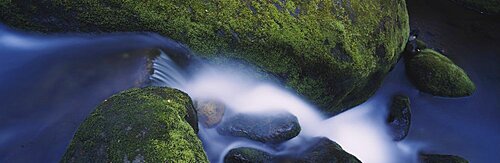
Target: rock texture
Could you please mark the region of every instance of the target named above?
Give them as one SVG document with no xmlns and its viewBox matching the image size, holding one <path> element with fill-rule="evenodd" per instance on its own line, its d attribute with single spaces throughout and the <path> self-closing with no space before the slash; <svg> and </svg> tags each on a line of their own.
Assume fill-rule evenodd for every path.
<svg viewBox="0 0 500 163">
<path fill-rule="evenodd" d="M 474 84 L 464 70 L 455 64 L 449 59 L 443 55 L 431 49 L 424 49 L 409 59 L 406 63 L 406 70 L 409 77 L 419 90 L 436 96 L 453 97 L 460 97 L 472 95 L 476 88 Z"/>
<path fill-rule="evenodd" d="M 387 123 L 389 124 L 393 138 L 393 140 L 398 141 L 403 140 L 408 134 L 410 128 L 411 122 L 411 114 L 410 101 L 408 97 L 406 96 L 400 95 L 396 95 L 398 96 L 393 97 L 392 103 L 389 110 L 389 114 L 387 118 Z"/>
<path fill-rule="evenodd" d="M 270 113 L 268 114 L 239 114 L 232 117 L 224 121 L 224 123 L 220 124 L 217 128 L 218 133 L 225 135 L 235 136 L 240 137 L 244 137 L 249 139 L 266 143 L 280 143 L 290 139 L 298 135 L 301 129 L 297 119 L 295 116 L 289 113 Z"/>
<path fill-rule="evenodd" d="M 198 116 L 199 121 L 207 128 L 211 128 L 215 126 L 220 123 L 223 117 L 225 110 L 225 105 L 222 103 L 218 101 L 214 100 L 202 100 L 197 102 L 196 108 Z"/>
<path fill-rule="evenodd" d="M 62 159 L 61 162 L 208 162 L 200 140 L 197 137 L 195 129 L 197 125 L 196 116 L 191 100 L 185 93 L 174 89 L 155 87 L 149 87 L 141 89 L 131 89 L 115 95 L 101 103 L 96 109 L 83 123 L 79 128 L 70 145 Z"/>
<path fill-rule="evenodd" d="M 46 32 L 115 32 L 148 31 L 155 32 L 186 44 L 196 53 L 206 58 L 225 57 L 244 61 L 253 64 L 277 78 L 317 105 L 326 114 L 335 115 L 363 102 L 371 96 L 380 85 L 382 80 L 399 57 L 408 37 L 409 27 L 405 0 L 379 0 L 375 1 L 341 0 L 324 1 L 280 0 L 258 1 L 244 0 L 169 0 L 131 1 L 120 0 L 100 1 L 86 0 L 76 1 L 53 0 L 55 1 L 0 1 L 0 21 L 16 28 Z"/>
</svg>

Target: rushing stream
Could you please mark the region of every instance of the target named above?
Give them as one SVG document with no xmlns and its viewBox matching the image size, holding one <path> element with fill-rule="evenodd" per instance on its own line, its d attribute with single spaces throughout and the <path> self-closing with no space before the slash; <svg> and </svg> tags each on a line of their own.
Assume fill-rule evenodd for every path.
<svg viewBox="0 0 500 163">
<path fill-rule="evenodd" d="M 211 162 L 221 162 L 226 152 L 235 147 L 252 147 L 276 154 L 292 154 L 304 146 L 308 139 L 320 136 L 327 137 L 341 145 L 343 149 L 367 163 L 417 162 L 418 153 L 422 151 L 435 153 L 460 155 L 472 162 L 494 162 L 500 159 L 495 153 L 500 145 L 499 110 L 499 70 L 498 39 L 483 40 L 481 36 L 473 37 L 450 34 L 453 39 L 446 40 L 446 32 L 461 31 L 460 27 L 452 28 L 435 25 L 411 25 L 426 29 L 421 36 L 425 39 L 435 40 L 433 32 L 443 32 L 440 42 L 454 42 L 452 40 L 470 40 L 458 42 L 462 45 L 468 43 L 474 48 L 460 47 L 455 44 L 443 46 L 461 49 L 453 51 L 456 55 L 450 57 L 471 74 L 471 78 L 477 85 L 477 92 L 471 97 L 455 99 L 433 97 L 414 88 L 406 77 L 404 63 L 399 62 L 373 97 L 366 102 L 335 117 L 327 118 L 320 115 L 314 105 L 308 103 L 291 90 L 272 80 L 266 80 L 255 77 L 260 73 L 249 65 L 245 70 L 231 68 L 231 65 L 214 65 L 192 56 L 185 47 L 174 41 L 149 33 L 125 33 L 102 35 L 86 35 L 80 34 L 47 36 L 19 33 L 0 25 L 0 162 L 57 162 L 61 158 L 78 127 L 92 110 L 102 101 L 112 95 L 129 88 L 150 85 L 170 86 L 187 92 L 194 100 L 207 98 L 220 100 L 228 106 L 225 117 L 238 113 L 287 111 L 297 116 L 302 129 L 297 137 L 278 145 L 268 145 L 246 139 L 219 135 L 214 129 L 208 129 L 200 126 L 199 136 Z M 412 123 L 408 137 L 400 142 L 394 142 L 390 136 L 385 121 L 392 95 L 403 94 L 410 96 L 412 106 Z M 146 54 L 152 49 L 160 49 L 164 52 L 155 60 L 153 66 L 154 74 L 149 77 Z M 180 64 L 168 57 L 182 55 L 190 60 L 190 65 Z M 410 13 L 418 12 L 418 6 L 425 6 L 425 1 L 410 1 L 415 10 L 410 9 Z M 413 22 L 425 21 L 417 16 Z M 466 55 L 474 51 L 479 55 Z"/>
</svg>

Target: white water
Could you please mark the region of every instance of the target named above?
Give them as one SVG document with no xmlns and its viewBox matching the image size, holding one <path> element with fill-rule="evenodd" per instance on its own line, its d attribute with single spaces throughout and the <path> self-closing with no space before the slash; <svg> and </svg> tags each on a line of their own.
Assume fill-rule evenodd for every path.
<svg viewBox="0 0 500 163">
<path fill-rule="evenodd" d="M 252 147 L 276 154 L 281 154 L 292 152 L 292 147 L 300 147 L 304 139 L 321 136 L 327 137 L 341 145 L 343 149 L 352 154 L 364 163 L 384 163 L 417 162 L 417 144 L 408 142 L 394 142 L 390 136 L 385 121 L 388 107 L 379 99 L 373 98 L 363 104 L 349 110 L 334 117 L 327 119 L 318 113 L 314 107 L 303 100 L 291 91 L 275 83 L 255 79 L 256 74 L 239 72 L 228 66 L 221 66 L 197 65 L 198 69 L 194 72 L 189 80 L 183 79 L 170 79 L 162 80 L 161 76 L 154 76 L 157 85 L 172 86 L 187 92 L 194 99 L 216 99 L 226 104 L 226 111 L 225 118 L 235 113 L 266 113 L 285 110 L 297 116 L 302 129 L 298 136 L 277 146 L 268 145 L 241 138 L 237 138 L 219 135 L 214 129 L 207 129 L 200 125 L 199 135 L 204 145 L 205 150 L 211 162 L 222 162 L 226 152 L 233 148 L 243 146 Z M 171 73 L 174 69 L 164 69 L 155 66 L 155 74 L 162 70 L 164 74 L 177 74 L 177 72 Z M 184 80 L 185 84 L 177 84 Z M 162 59 L 169 58 L 164 56 L 159 58 Z"/>
</svg>

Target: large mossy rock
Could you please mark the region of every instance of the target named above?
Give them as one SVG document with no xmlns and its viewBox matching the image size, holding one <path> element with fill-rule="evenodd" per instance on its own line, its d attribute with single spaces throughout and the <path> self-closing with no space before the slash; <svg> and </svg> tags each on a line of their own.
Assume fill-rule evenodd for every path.
<svg viewBox="0 0 500 163">
<path fill-rule="evenodd" d="M 166 0 L 132 1 L 119 0 L 101 1 L 88 0 L 76 1 L 53 0 L 55 1 L 0 1 L 0 21 L 14 27 L 45 32 L 106 32 L 129 31 L 152 31 L 179 41 L 187 45 L 198 54 L 207 58 L 227 57 L 248 62 L 271 74 L 319 106 L 324 113 L 334 115 L 363 102 L 379 87 L 384 77 L 395 63 L 403 49 L 409 33 L 409 26 L 405 0 L 329 0 L 325 1 L 279 0 L 260 1 L 242 0 Z"/>
<path fill-rule="evenodd" d="M 469 161 L 461 157 L 452 155 L 431 154 L 430 154 L 421 154 L 420 157 L 420 162 L 423 163 L 469 163 Z"/>
<path fill-rule="evenodd" d="M 500 14 L 500 1 L 498 0 L 453 0 L 466 6 L 472 9 L 489 14 Z"/>
<path fill-rule="evenodd" d="M 79 128 L 64 156 L 61 162 L 179 162 L 208 162 L 207 158 L 201 143 L 196 134 L 197 122 L 192 102 L 188 95 L 175 89 L 155 87 L 148 87 L 141 89 L 134 88 L 113 96 L 100 104 L 96 109 L 83 123 Z"/>
<path fill-rule="evenodd" d="M 392 103 L 389 109 L 389 114 L 387 118 L 387 122 L 390 128 L 390 131 L 393 138 L 393 140 L 398 141 L 403 140 L 408 134 L 410 128 L 411 122 L 411 113 L 410 102 L 409 97 L 402 95 L 397 95 L 392 98 Z"/>
<path fill-rule="evenodd" d="M 229 118 L 217 127 L 217 132 L 222 135 L 227 135 L 231 136 L 244 137 L 252 140 L 259 141 L 265 143 L 280 143 L 288 140 L 293 138 L 299 134 L 301 130 L 297 117 L 289 113 L 270 113 L 268 114 L 238 114 Z"/>
<path fill-rule="evenodd" d="M 476 88 L 474 84 L 470 79 L 463 69 L 456 65 L 449 59 L 443 55 L 431 49 L 425 49 L 409 59 L 406 64 L 406 70 L 409 77 L 419 90 L 436 96 L 453 97 L 460 97 L 472 95 Z"/>
</svg>

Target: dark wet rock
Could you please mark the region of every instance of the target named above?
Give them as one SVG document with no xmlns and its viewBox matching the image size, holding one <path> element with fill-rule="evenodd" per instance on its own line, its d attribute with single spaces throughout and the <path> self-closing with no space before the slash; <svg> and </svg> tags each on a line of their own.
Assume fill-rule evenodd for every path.
<svg viewBox="0 0 500 163">
<path fill-rule="evenodd" d="M 214 100 L 201 100 L 196 103 L 196 108 L 198 116 L 199 121 L 206 127 L 209 128 L 213 127 L 218 124 L 219 124 L 222 119 L 223 116 L 225 111 L 225 105 L 222 103 L 218 101 Z"/>
<path fill-rule="evenodd" d="M 327 138 L 322 137 L 320 138 L 314 138 L 312 144 L 301 156 L 299 162 L 310 163 L 359 163 L 362 162 L 354 156 L 348 153 L 341 148 L 341 146 Z"/>
<path fill-rule="evenodd" d="M 297 119 L 295 116 L 289 113 L 278 113 L 274 114 L 239 114 L 232 117 L 226 120 L 221 124 L 217 128 L 218 133 L 225 135 L 235 136 L 239 137 L 243 137 L 254 140 L 266 143 L 279 143 L 290 139 L 298 135 L 301 129 Z"/>
<path fill-rule="evenodd" d="M 358 163 L 362 162 L 354 156 L 350 154 L 345 151 L 336 143 L 324 137 L 316 137 L 299 144 L 306 147 L 302 150 L 292 151 L 289 153 L 278 155 L 274 155 L 254 148 L 242 147 L 230 150 L 226 155 L 223 161 L 227 163 L 244 162 L 266 162 L 289 163 Z M 299 147 L 296 149 L 300 149 L 304 147 Z"/>
<path fill-rule="evenodd" d="M 407 135 L 409 131 L 411 122 L 411 116 L 410 101 L 408 97 L 406 96 L 400 95 L 396 95 L 398 96 L 393 97 L 392 103 L 390 107 L 389 114 L 387 118 L 387 123 L 389 124 L 390 128 L 390 132 L 392 133 L 393 139 L 393 140 L 398 141 L 403 140 Z"/>
<path fill-rule="evenodd" d="M 472 95 L 476 88 L 474 84 L 470 79 L 464 70 L 455 64 L 449 59 L 443 55 L 431 49 L 423 49 L 414 56 L 410 58 L 406 63 L 406 71 L 413 84 L 415 84 L 418 89 L 422 91 L 436 96 L 453 97 L 460 97 Z"/>
<path fill-rule="evenodd" d="M 246 147 L 240 147 L 238 148 L 232 149 L 225 155 L 224 159 L 224 163 L 257 163 L 272 162 L 273 158 L 274 157 L 270 154 L 266 152 L 257 149 Z"/>
<path fill-rule="evenodd" d="M 169 88 L 153 87 L 148 87 L 140 89 L 136 88 L 125 91 L 115 95 L 101 103 L 96 109 L 83 123 L 79 128 L 66 152 L 60 162 L 208 162 L 207 158 L 200 140 L 198 139 L 193 125 L 197 126 L 196 116 L 191 100 L 188 95 L 178 90 Z"/>
<path fill-rule="evenodd" d="M 430 154 L 422 154 L 421 153 L 420 158 L 421 163 L 469 163 L 469 161 L 461 157 L 452 155 L 431 154 Z"/>
</svg>

